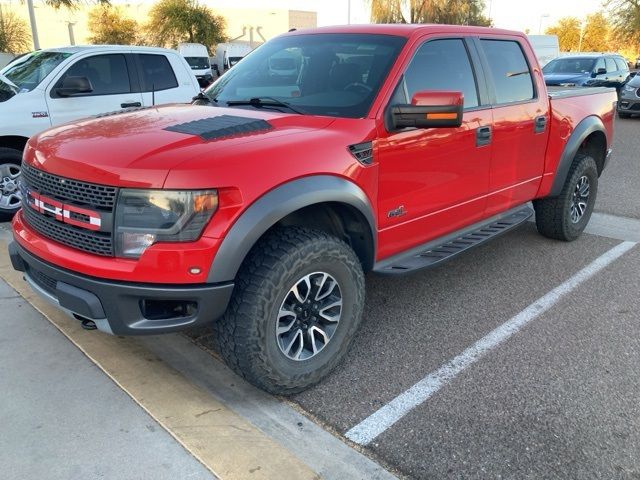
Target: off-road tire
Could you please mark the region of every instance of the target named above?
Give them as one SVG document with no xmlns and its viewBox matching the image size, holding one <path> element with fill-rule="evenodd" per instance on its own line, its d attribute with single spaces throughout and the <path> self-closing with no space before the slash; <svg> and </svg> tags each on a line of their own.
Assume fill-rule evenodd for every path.
<svg viewBox="0 0 640 480">
<path fill-rule="evenodd" d="M 261 239 L 249 254 L 240 269 L 230 304 L 224 316 L 214 323 L 215 336 L 219 352 L 228 366 L 251 383 L 264 390 L 275 394 L 288 395 L 300 392 L 317 383 L 339 364 L 347 350 L 359 326 L 363 309 L 365 294 L 364 276 L 361 264 L 355 252 L 344 242 L 324 232 L 300 227 L 289 227 L 274 230 Z M 330 273 L 339 284 L 343 302 L 340 320 L 331 340 L 313 357 L 303 361 L 292 360 L 283 353 L 278 346 L 275 332 L 278 312 L 286 295 L 299 279 L 306 275 L 318 271 Z"/>
<path fill-rule="evenodd" d="M 559 196 L 535 200 L 533 204 L 535 209 L 536 223 L 539 233 L 549 238 L 565 241 L 573 241 L 581 235 L 589 221 L 596 201 L 598 182 L 598 173 L 595 160 L 590 156 L 583 154 L 577 154 L 568 173 L 565 183 Z M 574 224 L 571 219 L 571 210 L 572 196 L 579 179 L 583 176 L 588 177 L 590 190 L 586 210 L 578 222 Z"/>
<path fill-rule="evenodd" d="M 20 168 L 22 161 L 22 153 L 18 150 L 12 148 L 8 148 L 0 147 L 0 165 L 11 164 L 17 165 Z M 9 221 L 19 209 L 20 205 L 13 209 L 6 209 L 0 208 L 0 222 Z"/>
</svg>

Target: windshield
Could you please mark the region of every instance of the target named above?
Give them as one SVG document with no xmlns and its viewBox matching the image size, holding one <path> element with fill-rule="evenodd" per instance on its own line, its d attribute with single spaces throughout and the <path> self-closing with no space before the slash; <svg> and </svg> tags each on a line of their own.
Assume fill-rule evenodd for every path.
<svg viewBox="0 0 640 480">
<path fill-rule="evenodd" d="M 402 37 L 368 34 L 309 34 L 287 36 L 271 40 L 251 53 L 208 88 L 205 93 L 219 105 L 232 101 L 241 101 L 259 97 L 270 97 L 289 104 L 311 114 L 358 118 L 366 115 L 382 83 L 406 40 Z M 264 108 L 254 105 L 247 108 Z"/>
<path fill-rule="evenodd" d="M 593 71 L 595 63 L 595 59 L 591 58 L 564 58 L 562 59 L 556 59 L 547 64 L 543 69 L 543 74 L 579 74 L 590 73 Z"/>
<path fill-rule="evenodd" d="M 206 57 L 185 57 L 185 58 L 192 69 L 196 70 L 199 69 L 206 69 L 210 68 L 209 59 Z"/>
<path fill-rule="evenodd" d="M 37 87 L 60 63 L 73 54 L 65 52 L 37 51 L 15 62 L 10 64 L 0 72 L 3 75 L 18 87 L 20 91 L 29 91 Z"/>
</svg>

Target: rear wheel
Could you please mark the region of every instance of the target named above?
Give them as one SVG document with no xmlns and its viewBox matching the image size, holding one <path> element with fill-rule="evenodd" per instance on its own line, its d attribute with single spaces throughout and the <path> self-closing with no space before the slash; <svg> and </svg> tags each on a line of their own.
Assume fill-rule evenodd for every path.
<svg viewBox="0 0 640 480">
<path fill-rule="evenodd" d="M 21 168 L 22 154 L 19 150 L 8 148 L 0 148 L 0 221 L 6 221 L 11 219 L 21 206 L 21 193 L 18 184 L 18 179 L 21 173 Z"/>
<path fill-rule="evenodd" d="M 238 275 L 233 297 L 224 317 L 215 323 L 216 337 L 220 352 L 227 364 L 251 383 L 269 392 L 279 394 L 292 394 L 303 390 L 323 379 L 343 358 L 360 323 L 364 300 L 364 275 L 358 258 L 351 248 L 340 240 L 324 232 L 297 227 L 274 230 L 260 241 L 246 259 Z"/>
<path fill-rule="evenodd" d="M 592 214 L 596 199 L 598 184 L 598 176 L 597 167 L 594 159 L 588 155 L 578 154 L 575 158 L 560 195 L 556 197 L 542 199 L 534 201 L 534 207 L 536 215 L 536 224 L 539 232 L 543 235 L 550 238 L 567 241 L 572 241 L 579 237 L 586 227 Z"/>
</svg>

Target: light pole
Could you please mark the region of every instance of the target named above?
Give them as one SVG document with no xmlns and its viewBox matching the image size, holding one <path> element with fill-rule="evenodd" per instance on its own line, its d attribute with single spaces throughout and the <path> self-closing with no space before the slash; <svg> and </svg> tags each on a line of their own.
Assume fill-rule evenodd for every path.
<svg viewBox="0 0 640 480">
<path fill-rule="evenodd" d="M 583 39 L 584 35 L 585 25 L 585 20 L 581 21 L 580 30 L 579 44 L 578 48 L 578 52 L 581 52 Z"/>
<path fill-rule="evenodd" d="M 545 13 L 540 16 L 538 35 L 542 34 L 542 27 L 543 19 L 545 18 L 549 18 L 550 16 L 550 14 L 549 13 Z"/>
<path fill-rule="evenodd" d="M 27 0 L 27 4 L 29 13 L 33 42 L 34 46 L 34 50 L 39 50 L 40 46 L 38 36 L 36 21 L 33 0 Z"/>
<path fill-rule="evenodd" d="M 347 10 L 348 22 L 347 22 L 350 26 L 351 22 L 351 0 L 348 0 L 347 5 L 348 9 Z"/>
</svg>

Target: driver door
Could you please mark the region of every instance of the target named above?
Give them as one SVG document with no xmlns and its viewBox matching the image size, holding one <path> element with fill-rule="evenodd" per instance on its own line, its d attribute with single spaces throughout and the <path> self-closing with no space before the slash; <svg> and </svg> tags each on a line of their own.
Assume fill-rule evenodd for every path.
<svg viewBox="0 0 640 480">
<path fill-rule="evenodd" d="M 380 132 L 378 146 L 379 169 L 378 222 L 380 230 L 380 246 L 379 259 L 424 243 L 478 221 L 483 217 L 489 185 L 489 177 L 491 158 L 492 110 L 481 98 L 477 73 L 472 62 L 472 55 L 477 56 L 473 44 L 462 38 L 440 38 L 426 41 L 418 47 L 391 99 L 388 106 L 410 103 L 415 93 L 421 91 L 459 91 L 464 93 L 464 111 L 462 127 L 455 128 L 406 129 Z"/>
<path fill-rule="evenodd" d="M 46 96 L 51 122 L 55 125 L 103 113 L 115 111 L 125 108 L 142 106 L 142 95 L 139 91 L 134 92 L 132 86 L 129 63 L 124 53 L 115 54 L 101 54 L 84 57 L 77 60 L 73 63 L 52 82 Z M 84 94 L 78 94 L 67 97 L 60 96 L 55 90 L 62 85 L 65 78 L 73 76 L 88 77 L 94 91 Z"/>
</svg>

